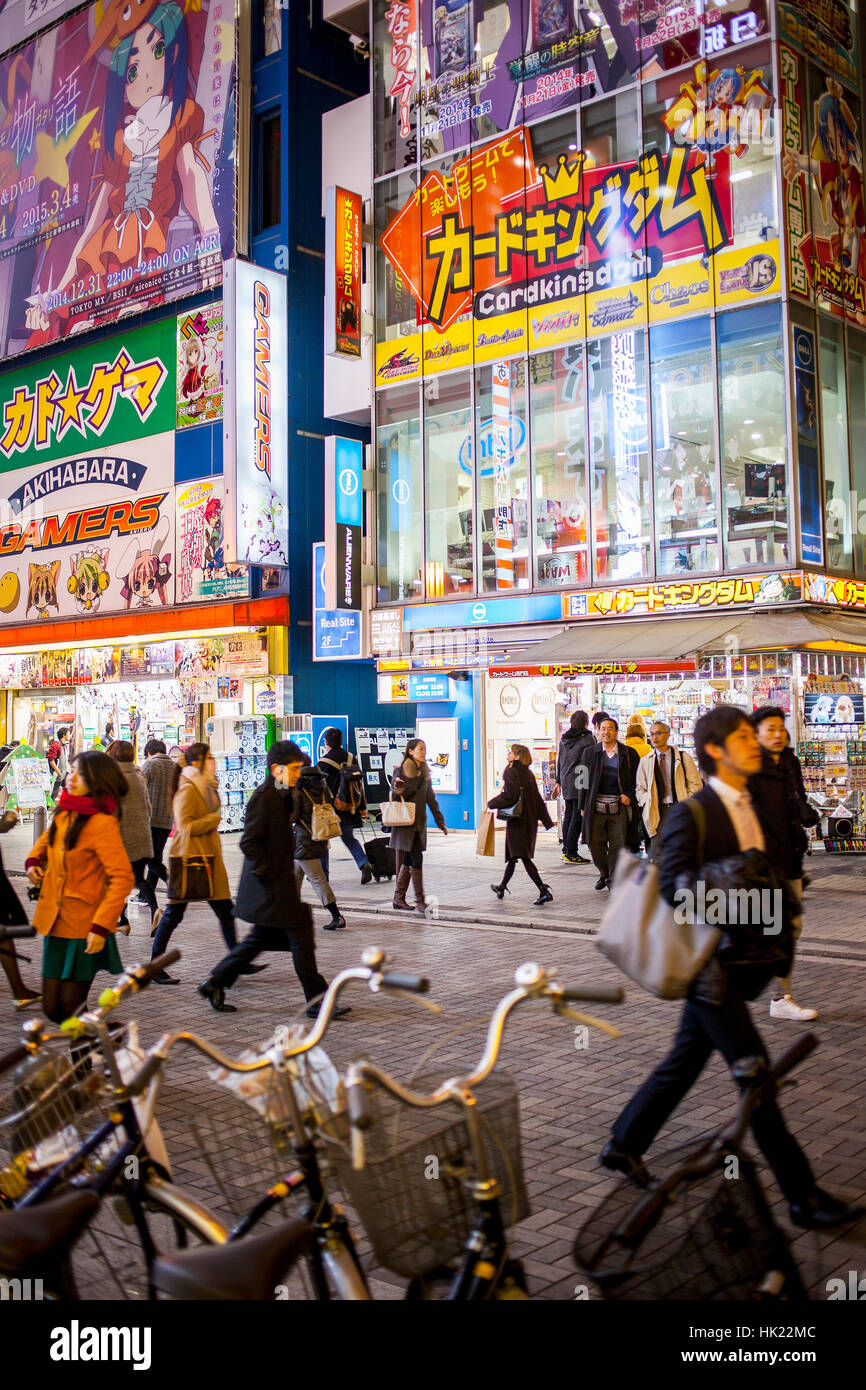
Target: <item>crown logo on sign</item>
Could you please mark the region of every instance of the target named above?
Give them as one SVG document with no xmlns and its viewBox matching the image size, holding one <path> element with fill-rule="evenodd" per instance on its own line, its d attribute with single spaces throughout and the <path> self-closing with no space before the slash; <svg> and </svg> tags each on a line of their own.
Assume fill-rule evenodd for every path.
<svg viewBox="0 0 866 1390">
<path fill-rule="evenodd" d="M 573 161 L 569 162 L 568 154 L 563 153 L 558 156 L 556 175 L 551 176 L 547 165 L 543 164 L 539 165 L 539 171 L 543 179 L 546 201 L 550 202 L 575 196 L 579 193 L 582 174 L 588 161 L 586 152 L 581 150 L 575 154 Z"/>
</svg>

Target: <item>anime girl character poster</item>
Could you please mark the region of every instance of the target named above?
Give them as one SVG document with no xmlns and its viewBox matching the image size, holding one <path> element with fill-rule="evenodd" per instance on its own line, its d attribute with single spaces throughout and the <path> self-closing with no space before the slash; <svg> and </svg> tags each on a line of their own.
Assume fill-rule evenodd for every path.
<svg viewBox="0 0 866 1390">
<path fill-rule="evenodd" d="M 182 602 L 219 597 L 243 597 L 249 594 L 249 572 L 242 566 L 226 564 L 224 549 L 224 496 L 221 480 L 202 480 L 176 490 L 176 538 L 177 556 L 176 579 L 176 602 Z"/>
<path fill-rule="evenodd" d="M 180 315 L 177 320 L 177 368 L 176 417 L 178 430 L 222 418 L 223 392 L 223 311 L 221 302 L 213 305 L 205 305 L 191 313 Z"/>
<path fill-rule="evenodd" d="M 8 356 L 219 283 L 222 258 L 233 252 L 234 11 L 228 0 L 103 0 L 67 18 L 0 62 L 0 239 L 5 254 L 0 265 L 0 353 Z"/>
<path fill-rule="evenodd" d="M 787 151 L 783 156 L 783 172 L 786 184 L 801 183 L 811 195 L 811 233 L 799 242 L 798 249 L 814 292 L 829 310 L 848 315 L 860 324 L 866 324 L 866 206 L 864 202 L 863 153 L 860 134 L 859 103 L 834 77 L 822 76 L 812 87 L 813 96 L 817 85 L 821 86 L 811 105 L 811 137 L 808 152 Z"/>
</svg>

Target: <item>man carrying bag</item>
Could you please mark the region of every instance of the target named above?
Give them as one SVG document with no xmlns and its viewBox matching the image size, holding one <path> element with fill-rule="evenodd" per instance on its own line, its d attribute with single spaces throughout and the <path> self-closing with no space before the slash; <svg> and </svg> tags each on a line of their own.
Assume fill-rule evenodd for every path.
<svg viewBox="0 0 866 1390">
<path fill-rule="evenodd" d="M 798 905 L 766 860 L 764 831 L 747 790 L 748 779 L 761 767 L 761 751 L 753 728 L 743 710 L 721 704 L 697 720 L 694 737 L 698 762 L 709 784 L 692 799 L 703 811 L 704 834 L 688 800 L 671 808 L 663 833 L 660 886 L 664 901 L 681 909 L 691 903 L 692 914 L 711 884 L 720 887 L 727 908 L 716 951 L 693 978 L 671 1049 L 614 1121 L 611 1141 L 604 1147 L 599 1161 L 605 1168 L 624 1173 L 644 1187 L 651 1180 L 641 1158 L 665 1122 L 695 1084 L 714 1050 L 719 1050 L 731 1068 L 742 1057 L 768 1057 L 747 1005 L 764 989 L 793 948 L 792 916 Z M 830 1227 L 855 1220 L 864 1212 L 819 1189 L 805 1154 L 788 1129 L 772 1091 L 753 1112 L 752 1132 L 788 1201 L 792 1222 L 803 1227 Z M 739 898 L 733 910 L 734 894 L 765 881 L 777 884 L 772 902 L 773 922 L 765 921 L 764 896 L 758 893 L 760 922 L 743 921 Z M 782 910 L 781 921 L 774 920 L 778 905 Z"/>
</svg>

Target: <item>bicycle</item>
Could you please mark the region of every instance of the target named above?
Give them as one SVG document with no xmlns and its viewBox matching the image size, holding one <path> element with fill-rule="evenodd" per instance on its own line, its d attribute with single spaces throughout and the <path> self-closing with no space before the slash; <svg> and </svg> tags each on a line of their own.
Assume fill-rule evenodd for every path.
<svg viewBox="0 0 866 1390">
<path fill-rule="evenodd" d="M 351 1143 L 350 1153 L 333 1146 L 331 1160 L 373 1246 L 379 1264 L 409 1280 L 406 1297 L 412 1300 L 431 1296 L 444 1281 L 449 1301 L 527 1299 L 526 1278 L 520 1262 L 509 1258 L 509 1240 L 503 1215 L 503 1195 L 511 1200 L 511 1227 L 529 1214 L 521 1160 L 517 1090 L 509 1077 L 500 1076 L 487 1101 L 478 1102 L 474 1091 L 490 1077 L 499 1056 L 506 1019 L 518 1005 L 530 999 L 549 997 L 555 1013 L 618 1037 L 613 1026 L 569 1008 L 570 1001 L 622 1002 L 622 989 L 589 986 L 561 987 L 541 966 L 528 962 L 515 972 L 515 988 L 502 999 L 491 1017 L 483 1055 L 472 1073 L 447 1080 L 427 1094 L 410 1089 L 367 1060 L 352 1062 L 345 1073 Z M 409 1136 L 397 1136 L 398 1107 L 427 1112 L 449 1103 L 460 1108 L 460 1118 L 443 1126 L 420 1122 Z M 424 1171 L 435 1161 L 436 1174 Z"/>
<path fill-rule="evenodd" d="M 596 1284 L 605 1300 L 737 1299 L 807 1301 L 808 1295 L 784 1231 L 775 1222 L 753 1161 L 741 1147 L 754 1110 L 819 1043 L 810 1032 L 799 1039 L 769 1069 L 762 1057 L 743 1058 L 731 1068 L 741 1093 L 733 1128 L 721 1127 L 695 1145 L 693 1141 L 659 1158 L 653 1167 L 673 1162 L 673 1168 L 638 1197 L 630 1179 L 618 1184 L 579 1231 L 574 1244 L 574 1263 Z"/>
<path fill-rule="evenodd" d="M 100 996 L 99 1009 L 63 1024 L 64 1036 L 98 1038 L 113 1080 L 112 1114 L 18 1202 L 17 1211 L 47 1203 L 64 1184 L 80 1183 L 85 1176 L 99 1198 L 115 1194 L 128 1205 L 144 1257 L 147 1298 L 156 1298 L 158 1290 L 172 1292 L 153 1279 L 158 1247 L 149 1232 L 148 1222 L 155 1214 L 169 1219 L 176 1239 L 162 1242 L 184 1250 L 190 1235 L 209 1246 L 242 1240 L 290 1195 L 305 1191 L 308 1201 L 302 1224 L 310 1225 L 306 1265 L 317 1298 L 368 1299 L 370 1295 L 343 1210 L 329 1201 L 322 1179 L 309 1115 L 314 1108 L 315 1079 L 302 1074 L 298 1062 L 317 1047 L 331 1019 L 341 990 L 352 981 L 366 982 L 374 994 L 383 988 L 408 994 L 426 992 L 430 984 L 421 977 L 385 971 L 386 956 L 374 947 L 363 953 L 362 965 L 342 971 L 327 990 L 316 1022 L 309 1032 L 288 1042 L 279 1039 L 259 1057 L 247 1061 L 228 1058 L 197 1035 L 181 1031 L 164 1035 L 145 1056 L 144 1065 L 125 1081 L 119 1073 L 105 1019 L 131 987 L 142 987 L 160 970 L 180 957 L 175 951 L 132 973 L 131 984 L 125 976 Z M 254 1178 L 256 1182 L 269 1137 L 278 1161 L 291 1146 L 297 1167 L 288 1173 L 281 1166 L 266 1193 L 229 1228 L 220 1217 L 170 1180 L 167 1162 L 156 1161 L 148 1146 L 160 1084 L 168 1057 L 177 1044 L 188 1045 L 229 1073 L 245 1075 L 269 1072 L 253 1134 Z M 237 1156 L 246 1126 L 227 1127 L 221 1118 L 213 1142 L 197 1133 L 199 1151 L 218 1181 L 212 1157 L 220 1145 Z M 31 1023 L 29 1041 L 0 1062 L 0 1072 L 54 1036 L 36 1032 Z M 94 1213 L 82 1210 L 81 1232 L 93 1230 Z M 54 1267 L 58 1262 L 50 1244 L 41 1250 L 42 1261 Z M 251 1161 L 242 1154 L 245 1163 L 243 1195 L 247 1202 Z M 64 1266 L 64 1290 L 76 1287 Z M 105 1163 L 105 1145 L 113 1142 L 116 1150 Z M 163 1264 L 160 1278 L 171 1283 L 172 1277 Z M 133 1281 L 139 1287 L 144 1283 L 138 1270 Z M 50 1228 L 40 1227 L 44 1241 Z M 137 1159 L 131 1174 L 128 1159 Z M 307 1095 L 300 1101 L 296 1089 Z"/>
</svg>

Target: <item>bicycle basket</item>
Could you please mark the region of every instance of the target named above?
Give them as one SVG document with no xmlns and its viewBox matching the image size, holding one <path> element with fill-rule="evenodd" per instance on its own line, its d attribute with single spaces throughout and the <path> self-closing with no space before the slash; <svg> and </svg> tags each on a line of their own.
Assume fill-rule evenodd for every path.
<svg viewBox="0 0 866 1390">
<path fill-rule="evenodd" d="M 761 1288 L 779 1285 L 778 1274 L 794 1285 L 799 1279 L 785 1237 L 773 1220 L 753 1162 L 745 1154 L 721 1154 L 718 1165 L 707 1175 L 681 1179 L 658 1204 L 651 1199 L 660 1182 L 659 1177 L 648 1192 L 641 1192 L 630 1181 L 619 1182 L 587 1220 L 576 1237 L 573 1253 L 577 1267 L 592 1279 L 606 1300 L 743 1300 L 757 1297 Z M 726 1176 L 725 1159 L 736 1156 L 738 1177 Z M 657 1175 L 664 1160 L 652 1163 Z M 640 1208 L 643 1220 L 635 1220 Z"/>
<path fill-rule="evenodd" d="M 113 1088 L 97 1046 L 86 1043 L 70 1048 L 65 1039 L 44 1047 L 34 1056 L 23 1060 L 10 1075 L 8 1088 L 0 1095 L 0 1204 L 18 1201 L 31 1186 L 72 1155 L 87 1136 L 96 1130 L 110 1112 Z"/>
<path fill-rule="evenodd" d="M 458 1258 L 474 1223 L 475 1211 L 469 1183 L 474 1175 L 469 1133 L 463 1115 L 455 1115 L 456 1106 L 424 1110 L 411 1109 L 375 1086 L 370 1100 L 374 1124 L 365 1133 L 366 1166 L 359 1172 L 353 1169 L 348 1151 L 330 1143 L 327 1152 L 346 1195 L 358 1213 L 380 1265 L 406 1278 L 421 1276 Z M 519 1104 L 515 1083 L 507 1074 L 495 1073 L 477 1093 L 477 1105 L 489 1165 L 499 1184 L 503 1222 L 508 1227 L 529 1215 L 520 1145 Z M 441 1075 L 414 1078 L 412 1089 L 430 1092 L 441 1083 Z"/>
</svg>

